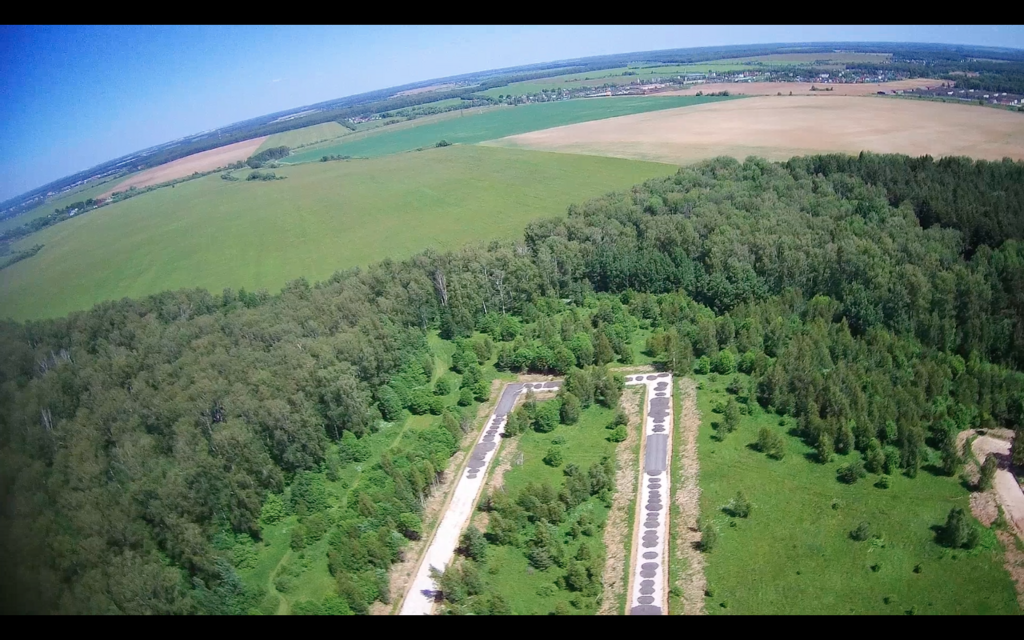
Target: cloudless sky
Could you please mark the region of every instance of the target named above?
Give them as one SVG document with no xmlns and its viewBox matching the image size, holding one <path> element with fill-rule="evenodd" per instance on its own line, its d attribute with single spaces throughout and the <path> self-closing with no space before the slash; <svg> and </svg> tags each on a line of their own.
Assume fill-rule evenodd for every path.
<svg viewBox="0 0 1024 640">
<path fill-rule="evenodd" d="M 927 42 L 1024 48 L 1024 26 L 771 26 L 125 26 L 0 26 L 0 201 L 111 159 L 181 137 L 282 110 L 402 84 L 491 69 L 597 55 L 689 47 L 766 43 L 846 41 Z"/>
</svg>

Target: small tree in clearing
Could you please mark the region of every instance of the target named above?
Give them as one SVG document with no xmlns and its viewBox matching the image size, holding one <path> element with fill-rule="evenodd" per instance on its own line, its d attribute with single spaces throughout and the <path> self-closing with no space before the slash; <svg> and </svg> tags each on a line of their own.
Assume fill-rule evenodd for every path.
<svg viewBox="0 0 1024 640">
<path fill-rule="evenodd" d="M 784 442 L 781 436 L 771 428 L 767 427 L 762 427 L 759 431 L 756 445 L 759 450 L 775 460 L 782 460 L 785 454 Z"/>
<path fill-rule="evenodd" d="M 995 456 L 990 454 L 987 457 L 981 467 L 980 475 L 977 488 L 981 491 L 987 491 L 992 488 L 996 472 L 998 468 Z"/>
</svg>

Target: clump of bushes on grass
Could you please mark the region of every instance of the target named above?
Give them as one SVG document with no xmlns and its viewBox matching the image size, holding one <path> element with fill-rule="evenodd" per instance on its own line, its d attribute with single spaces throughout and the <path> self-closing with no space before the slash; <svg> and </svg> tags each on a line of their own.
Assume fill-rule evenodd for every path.
<svg viewBox="0 0 1024 640">
<path fill-rule="evenodd" d="M 945 525 L 940 529 L 938 538 L 940 543 L 950 548 L 956 549 L 960 548 L 969 549 L 976 547 L 980 540 L 980 532 L 977 526 L 962 508 L 956 507 L 949 512 Z"/>
</svg>

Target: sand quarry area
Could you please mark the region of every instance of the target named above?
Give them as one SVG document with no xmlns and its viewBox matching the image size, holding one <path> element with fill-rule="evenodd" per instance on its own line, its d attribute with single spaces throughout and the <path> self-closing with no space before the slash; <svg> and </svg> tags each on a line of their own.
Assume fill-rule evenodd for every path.
<svg viewBox="0 0 1024 640">
<path fill-rule="evenodd" d="M 835 152 L 858 153 L 863 150 L 882 153 L 941 156 L 961 155 L 998 161 L 1005 157 L 1024 160 L 1024 114 L 986 107 L 892 98 L 816 94 L 755 97 L 631 115 L 547 129 L 494 140 L 483 144 L 558 152 L 608 156 L 684 164 L 726 154 L 741 160 L 753 154 L 771 160 L 785 160 L 793 156 Z"/>
<path fill-rule="evenodd" d="M 197 153 L 141 172 L 118 184 L 99 197 L 107 198 L 114 192 L 124 191 L 130 187 L 142 188 L 184 177 L 196 172 L 209 171 L 247 158 L 255 152 L 266 138 L 264 136 Z"/>
</svg>

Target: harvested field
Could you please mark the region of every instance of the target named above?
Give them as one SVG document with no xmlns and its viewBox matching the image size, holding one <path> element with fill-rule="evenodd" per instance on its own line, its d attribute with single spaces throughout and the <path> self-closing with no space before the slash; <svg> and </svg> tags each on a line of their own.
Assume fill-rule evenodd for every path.
<svg viewBox="0 0 1024 640">
<path fill-rule="evenodd" d="M 98 197 L 107 198 L 114 192 L 123 191 L 132 186 L 140 188 L 162 183 L 187 176 L 195 172 L 205 172 L 248 158 L 261 146 L 266 136 L 240 142 L 195 154 L 141 172 L 118 184 Z"/>
<path fill-rule="evenodd" d="M 726 91 L 734 95 L 776 95 L 780 92 L 787 96 L 791 91 L 793 95 L 871 96 L 883 91 L 909 90 L 919 88 L 929 88 L 941 86 L 943 80 L 929 79 L 912 79 L 881 83 L 859 83 L 835 84 L 780 82 L 764 82 L 699 84 L 687 89 L 652 94 L 657 96 L 674 95 L 695 95 L 699 91 L 705 94 Z M 832 91 L 820 91 L 827 86 Z M 818 87 L 818 91 L 811 91 L 812 86 Z"/>
<path fill-rule="evenodd" d="M 963 155 L 980 159 L 999 160 L 1005 157 L 1024 160 L 1024 118 L 1019 114 L 993 109 L 980 109 L 972 106 L 863 97 L 814 95 L 806 96 L 762 97 L 644 113 L 541 130 L 491 141 L 484 144 L 568 153 L 609 156 L 685 164 L 727 154 L 741 160 L 752 155 L 782 161 L 793 156 L 834 152 L 858 153 L 862 151 L 940 156 Z"/>
</svg>

